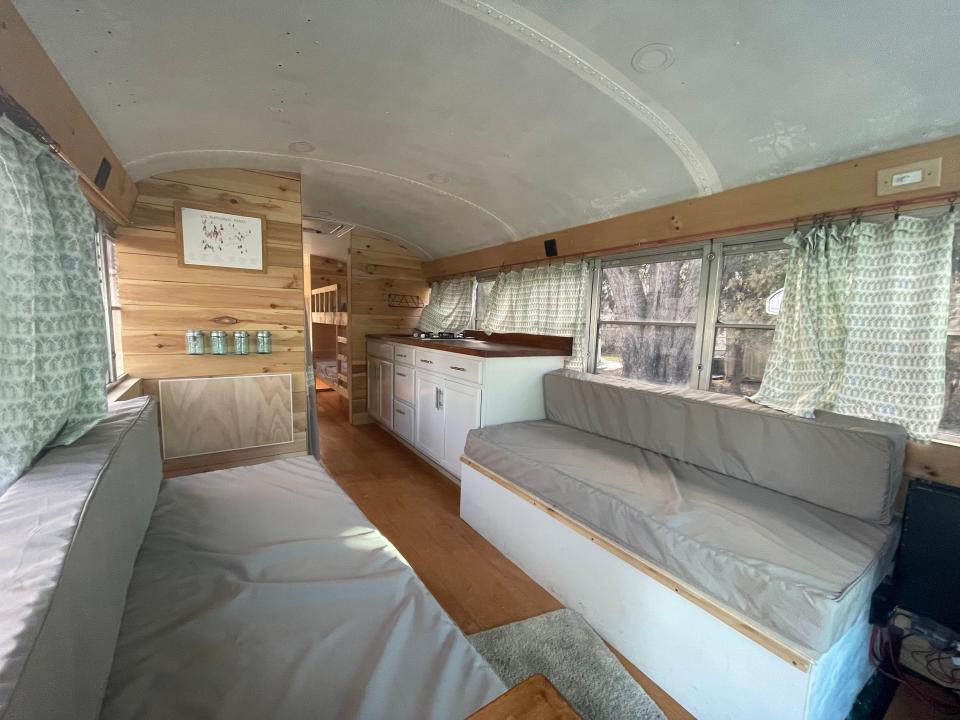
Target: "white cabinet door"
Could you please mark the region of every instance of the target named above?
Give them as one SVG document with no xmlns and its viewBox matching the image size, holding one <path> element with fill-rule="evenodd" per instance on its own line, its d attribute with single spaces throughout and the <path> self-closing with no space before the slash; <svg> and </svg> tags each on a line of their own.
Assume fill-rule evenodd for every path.
<svg viewBox="0 0 960 720">
<path fill-rule="evenodd" d="M 481 388 L 464 385 L 447 380 L 443 382 L 440 398 L 444 413 L 444 428 L 442 464 L 458 478 L 460 474 L 460 459 L 469 430 L 479 427 L 480 423 L 481 395 Z"/>
<path fill-rule="evenodd" d="M 380 394 L 379 406 L 380 414 L 379 418 L 381 423 L 388 427 L 393 427 L 394 389 L 394 366 L 392 362 L 385 360 L 380 360 L 378 374 L 379 396 Z"/>
<path fill-rule="evenodd" d="M 438 461 L 442 461 L 444 446 L 444 416 L 441 404 L 442 378 L 417 371 L 416 376 L 416 406 L 415 411 L 416 433 L 415 444 L 420 450 Z"/>
<path fill-rule="evenodd" d="M 381 395 L 379 389 L 379 382 L 378 378 L 380 367 L 380 361 L 374 358 L 368 357 L 367 364 L 367 404 L 368 412 L 372 419 L 377 420 L 381 414 L 381 405 L 380 407 Z"/>
</svg>

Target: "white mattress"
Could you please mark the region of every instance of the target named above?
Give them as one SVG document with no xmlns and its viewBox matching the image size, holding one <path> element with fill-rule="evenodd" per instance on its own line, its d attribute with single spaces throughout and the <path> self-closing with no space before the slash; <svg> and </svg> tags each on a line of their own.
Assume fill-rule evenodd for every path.
<svg viewBox="0 0 960 720">
<path fill-rule="evenodd" d="M 301 458 L 166 480 L 157 507 L 134 571 L 102 717 L 164 720 L 190 718 L 244 720 L 318 718 L 463 718 L 505 691 L 504 685 L 437 603 L 401 556 L 312 458 Z"/>
</svg>

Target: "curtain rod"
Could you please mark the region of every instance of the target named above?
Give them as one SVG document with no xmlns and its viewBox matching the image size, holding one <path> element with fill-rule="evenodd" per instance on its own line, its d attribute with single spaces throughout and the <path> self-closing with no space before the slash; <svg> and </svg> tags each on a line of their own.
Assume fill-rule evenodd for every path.
<svg viewBox="0 0 960 720">
<path fill-rule="evenodd" d="M 949 202 L 956 203 L 960 197 L 960 193 L 954 191 L 929 195 L 903 200 L 894 200 L 846 209 L 798 216 L 792 218 L 747 225 L 647 242 L 635 242 L 588 252 L 573 253 L 569 255 L 488 266 L 465 272 L 434 276 L 432 280 L 456 277 L 462 275 L 475 275 L 488 272 L 552 261 L 559 262 L 598 257 L 651 247 L 663 247 L 701 240 L 734 236 L 742 234 L 790 227 L 823 221 L 840 219 L 846 217 L 861 217 L 867 214 L 880 214 L 883 210 L 896 212 L 908 206 L 929 207 Z"/>
</svg>

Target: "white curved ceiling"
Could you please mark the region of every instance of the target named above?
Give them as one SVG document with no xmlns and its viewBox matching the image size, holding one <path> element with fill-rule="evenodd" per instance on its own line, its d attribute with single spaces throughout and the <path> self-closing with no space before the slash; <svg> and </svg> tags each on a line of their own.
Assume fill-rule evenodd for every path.
<svg viewBox="0 0 960 720">
<path fill-rule="evenodd" d="M 14 0 L 19 10 L 134 178 L 185 167 L 230 166 L 302 171 L 305 212 L 371 228 L 417 245 L 430 257 L 444 256 L 654 206 L 960 131 L 960 95 L 953 80 L 960 71 L 960 4 L 947 1 L 849 0 L 843 3 L 759 0 L 725 3 L 708 0 L 580 0 L 429 0 L 377 1 L 257 0 L 140 2 L 125 0 Z M 666 44 L 673 61 L 663 71 L 639 72 L 631 62 L 639 47 Z M 310 152 L 292 152 L 289 145 L 302 140 L 315 147 Z M 634 64 L 665 59 L 660 50 Z"/>
</svg>

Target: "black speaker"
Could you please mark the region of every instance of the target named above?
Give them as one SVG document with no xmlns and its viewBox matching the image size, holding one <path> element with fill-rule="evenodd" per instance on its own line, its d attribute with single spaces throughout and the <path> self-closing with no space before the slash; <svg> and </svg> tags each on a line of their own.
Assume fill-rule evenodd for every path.
<svg viewBox="0 0 960 720">
<path fill-rule="evenodd" d="M 897 603 L 900 608 L 934 621 L 955 632 L 960 632 L 960 554 L 957 550 L 960 545 L 960 488 L 913 481 L 908 493 L 893 581 L 897 588 Z"/>
<path fill-rule="evenodd" d="M 105 189 L 107 183 L 112 170 L 112 164 L 105 158 L 103 158 L 97 172 L 93 183 L 101 190 Z"/>
<path fill-rule="evenodd" d="M 551 239 L 544 241 L 544 245 L 546 257 L 554 257 L 558 256 L 557 243 L 556 239 Z"/>
</svg>

